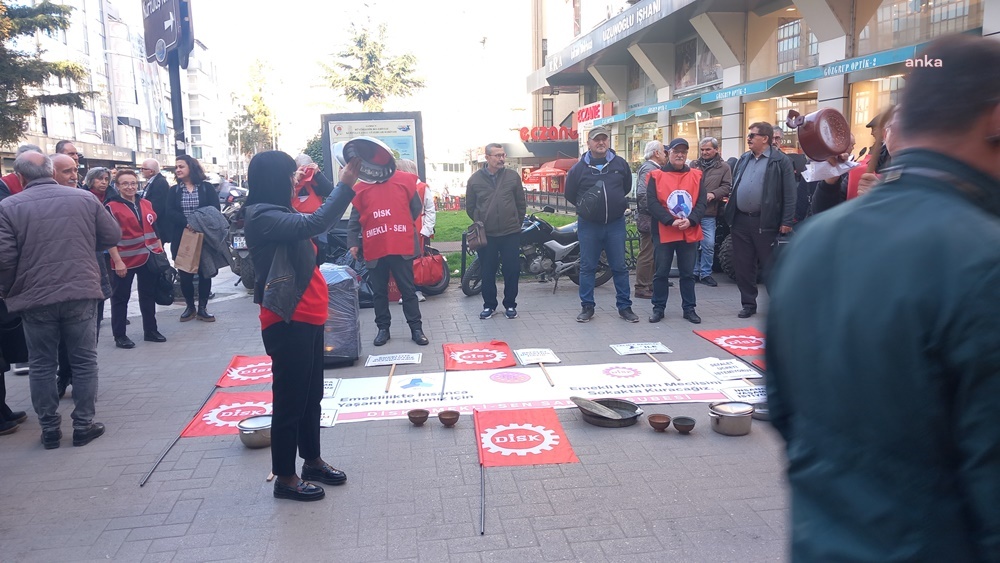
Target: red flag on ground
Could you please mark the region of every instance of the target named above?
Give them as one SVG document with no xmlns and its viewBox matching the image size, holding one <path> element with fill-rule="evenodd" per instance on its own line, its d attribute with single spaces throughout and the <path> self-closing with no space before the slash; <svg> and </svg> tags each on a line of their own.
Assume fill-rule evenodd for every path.
<svg viewBox="0 0 1000 563">
<path fill-rule="evenodd" d="M 480 463 L 485 467 L 572 463 L 579 462 L 562 428 L 554 409 L 549 408 L 511 410 L 475 411 L 474 420 L 478 444 Z"/>
<path fill-rule="evenodd" d="M 765 346 L 765 336 L 752 326 L 747 328 L 693 331 L 694 333 L 710 341 L 734 355 L 739 356 L 756 356 L 764 354 Z"/>
<path fill-rule="evenodd" d="M 445 356 L 445 369 L 449 371 L 474 370 L 484 370 L 515 366 L 516 362 L 513 352 L 505 342 L 494 340 L 489 342 L 467 343 L 450 343 L 442 344 Z"/>
<path fill-rule="evenodd" d="M 251 385 L 272 382 L 272 359 L 268 356 L 247 356 L 235 355 L 229 365 L 216 384 L 217 387 L 231 387 Z"/>
<path fill-rule="evenodd" d="M 752 365 L 756 366 L 762 370 L 762 371 L 766 371 L 766 369 L 765 360 L 761 359 L 756 359 L 752 361 Z"/>
<path fill-rule="evenodd" d="M 218 435 L 238 434 L 237 424 L 242 420 L 249 417 L 259 415 L 268 415 L 272 413 L 272 394 L 269 390 L 265 392 L 243 392 L 237 393 L 217 392 L 186 427 L 180 436 L 185 437 L 210 436 Z"/>
</svg>

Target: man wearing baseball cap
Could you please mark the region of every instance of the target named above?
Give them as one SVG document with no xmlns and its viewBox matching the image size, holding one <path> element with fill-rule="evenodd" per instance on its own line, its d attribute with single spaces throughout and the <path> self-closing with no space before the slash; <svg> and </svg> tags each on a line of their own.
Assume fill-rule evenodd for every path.
<svg viewBox="0 0 1000 563">
<path fill-rule="evenodd" d="M 566 199 L 576 206 L 578 217 L 578 235 L 581 249 L 579 288 L 582 310 L 577 317 L 577 322 L 589 322 L 595 314 L 594 288 L 596 272 L 602 250 L 606 254 L 616 289 L 616 307 L 621 318 L 629 322 L 639 322 L 631 307 L 629 275 L 625 265 L 625 248 L 626 232 L 624 215 L 628 205 L 626 197 L 632 186 L 632 172 L 627 162 L 610 149 L 610 133 L 605 127 L 597 126 L 588 132 L 588 150 L 568 172 L 565 191 Z"/>
<path fill-rule="evenodd" d="M 668 277 L 675 254 L 680 277 L 679 281 L 683 318 L 697 325 L 702 321 L 695 311 L 695 276 L 694 271 L 703 234 L 700 222 L 705 211 L 707 200 L 702 171 L 690 168 L 686 162 L 689 149 L 689 143 L 684 138 L 676 138 L 667 145 L 668 165 L 651 172 L 647 181 L 647 207 L 654 220 L 653 237 L 655 248 L 655 272 L 653 280 L 652 314 L 648 322 L 655 323 L 663 319 L 668 293 Z"/>
</svg>

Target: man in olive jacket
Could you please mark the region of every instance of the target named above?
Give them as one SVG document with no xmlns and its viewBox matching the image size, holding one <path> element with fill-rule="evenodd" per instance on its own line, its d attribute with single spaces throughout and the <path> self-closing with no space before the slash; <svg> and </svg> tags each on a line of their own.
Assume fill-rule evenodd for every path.
<svg viewBox="0 0 1000 563">
<path fill-rule="evenodd" d="M 468 181 L 466 191 L 466 208 L 468 216 L 474 221 L 482 221 L 487 235 L 487 245 L 477 250 L 481 269 L 483 309 L 479 317 L 484 320 L 491 318 L 499 305 L 497 296 L 496 277 L 497 270 L 501 263 L 504 277 L 504 314 L 509 319 L 517 318 L 516 303 L 520 270 L 520 231 L 526 208 L 524 188 L 519 173 L 504 167 L 506 155 L 501 144 L 491 143 L 485 147 L 487 166 L 473 174 Z"/>
<path fill-rule="evenodd" d="M 33 405 L 42 429 L 42 443 L 47 450 L 59 447 L 62 436 L 56 376 L 59 341 L 65 341 L 73 376 L 73 445 L 81 446 L 104 434 L 104 425 L 93 422 L 98 374 L 96 343 L 97 325 L 95 321 L 98 301 L 104 299 L 99 268 L 95 253 L 115 246 L 122 237 L 121 228 L 92 193 L 56 184 L 51 159 L 37 152 L 27 152 L 15 159 L 14 170 L 21 177 L 25 190 L 0 202 L 0 294 L 11 312 L 20 312 L 30 359 L 30 388 Z"/>
<path fill-rule="evenodd" d="M 982 70 L 1000 68 L 1000 42 L 957 34 L 932 43 L 923 53 L 941 66 L 915 67 L 908 76 L 893 131 L 905 145 L 893 155 L 893 167 L 883 170 L 885 181 L 863 197 L 846 202 L 808 220 L 775 267 L 767 323 L 767 389 L 771 420 L 786 442 L 792 513 L 792 561 L 1000 561 L 1000 425 L 997 420 L 1000 372 L 1000 140 L 1000 74 Z M 887 216 L 897 219 L 884 229 Z"/>
</svg>

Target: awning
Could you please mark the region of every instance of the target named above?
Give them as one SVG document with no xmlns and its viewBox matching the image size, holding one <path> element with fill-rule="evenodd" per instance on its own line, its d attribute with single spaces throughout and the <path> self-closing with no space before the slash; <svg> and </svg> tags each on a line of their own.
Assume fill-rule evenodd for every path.
<svg viewBox="0 0 1000 563">
<path fill-rule="evenodd" d="M 547 158 L 556 159 L 566 157 L 571 157 L 575 158 L 579 153 L 579 145 L 577 141 L 545 141 L 541 142 L 509 143 L 504 143 L 503 146 L 509 158 L 517 158 L 521 159 L 530 158 Z"/>
<path fill-rule="evenodd" d="M 613 115 L 605 118 L 595 119 L 592 124 L 592 127 L 594 127 L 620 122 L 626 120 L 634 115 L 634 111 L 627 111 L 627 112 L 620 114 Z"/>
<path fill-rule="evenodd" d="M 794 72 L 763 80 L 745 83 L 741 85 L 731 87 L 713 91 L 701 95 L 701 103 L 708 103 L 731 98 L 738 98 L 746 95 L 762 93 L 769 90 L 779 83 L 794 76 Z"/>
<path fill-rule="evenodd" d="M 916 52 L 926 47 L 930 43 L 924 43 L 885 51 L 861 57 L 857 57 L 799 71 L 794 73 L 794 83 L 800 83 L 821 78 L 846 74 L 852 72 L 876 68 L 901 63 L 916 56 Z"/>
<path fill-rule="evenodd" d="M 700 97 L 700 95 L 693 95 L 684 97 L 672 99 L 668 101 L 642 107 L 633 110 L 634 116 L 641 116 L 668 111 L 677 110 L 687 105 Z"/>
<path fill-rule="evenodd" d="M 540 168 L 530 173 L 528 176 L 528 181 L 536 181 L 544 178 L 557 177 L 563 177 L 567 175 L 567 171 L 559 168 Z"/>
</svg>

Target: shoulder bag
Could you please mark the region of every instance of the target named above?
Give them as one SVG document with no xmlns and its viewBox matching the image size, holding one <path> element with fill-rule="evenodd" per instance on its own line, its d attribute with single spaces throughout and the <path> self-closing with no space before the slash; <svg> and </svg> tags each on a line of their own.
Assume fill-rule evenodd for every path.
<svg viewBox="0 0 1000 563">
<path fill-rule="evenodd" d="M 470 225 L 465 232 L 466 243 L 469 250 L 476 251 L 486 245 L 488 241 L 483 220 L 477 220 Z M 505 170 L 501 170 L 499 179 L 497 177 L 496 187 L 490 203 L 485 214 L 487 216 L 491 215 L 496 206 L 497 201 L 499 198 L 499 191 L 501 188 L 501 181 Z"/>
</svg>

